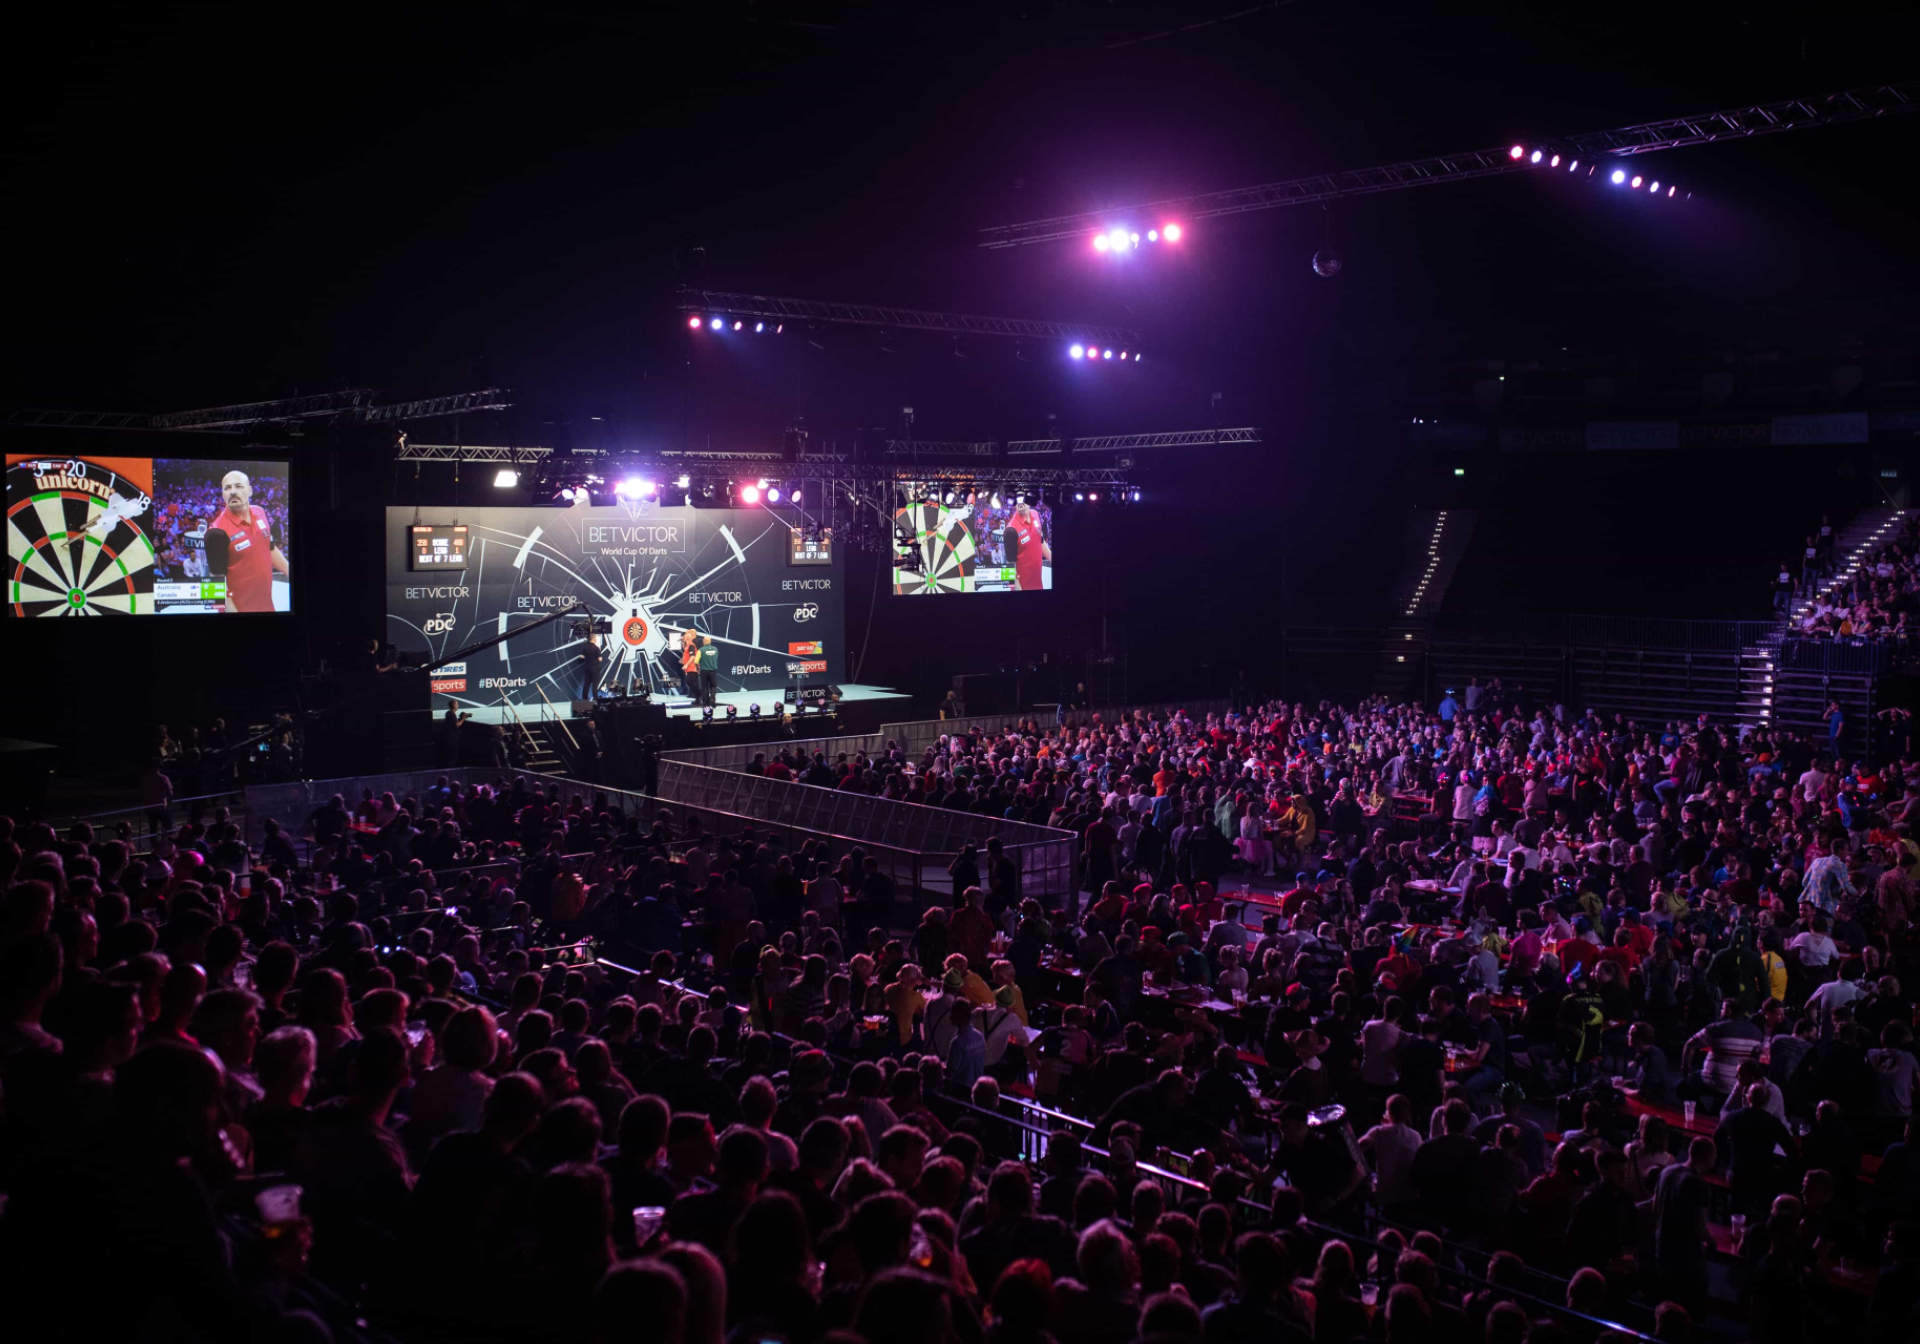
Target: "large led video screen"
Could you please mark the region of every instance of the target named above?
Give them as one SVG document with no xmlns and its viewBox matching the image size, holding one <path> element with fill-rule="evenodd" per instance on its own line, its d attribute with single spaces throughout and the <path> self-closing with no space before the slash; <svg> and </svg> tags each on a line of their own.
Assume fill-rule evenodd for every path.
<svg viewBox="0 0 1920 1344">
<path fill-rule="evenodd" d="M 8 454 L 6 458 L 8 533 L 8 612 L 20 618 L 167 614 L 271 614 L 291 611 L 289 465 L 282 461 Z"/>
<path fill-rule="evenodd" d="M 963 496 L 937 495 L 895 510 L 894 594 L 898 596 L 971 593 L 1047 591 L 1053 588 L 1053 513 L 1046 501 L 1002 494 L 970 492 Z"/>
<path fill-rule="evenodd" d="M 574 605 L 604 624 L 593 689 L 601 696 L 641 693 L 677 702 L 689 692 L 682 660 L 688 635 L 717 653 L 716 689 L 721 692 L 766 690 L 769 709 L 789 686 L 816 691 L 844 679 L 842 559 L 822 561 L 818 541 L 797 544 L 789 519 L 766 509 L 702 509 L 635 500 L 565 507 L 389 508 L 387 529 L 388 639 L 404 662 L 445 657 Z M 590 667 L 580 616 L 568 616 L 436 669 L 431 678 L 435 711 L 501 704 L 562 706 L 581 697 Z"/>
</svg>

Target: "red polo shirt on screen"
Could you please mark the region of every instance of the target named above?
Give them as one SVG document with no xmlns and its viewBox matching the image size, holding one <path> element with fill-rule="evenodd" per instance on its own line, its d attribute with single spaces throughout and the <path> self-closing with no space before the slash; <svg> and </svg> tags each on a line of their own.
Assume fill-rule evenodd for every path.
<svg viewBox="0 0 1920 1344">
<path fill-rule="evenodd" d="M 1042 550 L 1044 540 L 1041 528 L 1036 520 L 1026 523 L 1015 521 L 1010 525 L 1018 540 L 1018 549 L 1015 562 L 1017 590 L 1036 591 L 1042 588 Z"/>
<path fill-rule="evenodd" d="M 271 552 L 272 548 L 271 523 L 263 508 L 249 505 L 250 518 L 244 522 L 233 517 L 230 510 L 222 509 L 207 529 L 225 532 L 229 539 L 227 573 L 227 609 L 231 611 L 256 612 L 273 612 Z"/>
</svg>

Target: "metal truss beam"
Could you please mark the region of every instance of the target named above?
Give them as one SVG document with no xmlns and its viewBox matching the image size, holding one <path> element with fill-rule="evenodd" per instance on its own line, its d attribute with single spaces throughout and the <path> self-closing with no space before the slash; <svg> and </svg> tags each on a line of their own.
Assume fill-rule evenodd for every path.
<svg viewBox="0 0 1920 1344">
<path fill-rule="evenodd" d="M 344 422 L 376 425 L 454 416 L 469 412 L 506 409 L 513 405 L 509 389 L 487 389 L 480 391 L 446 395 L 387 406 L 366 406 L 341 418 Z"/>
<path fill-rule="evenodd" d="M 262 423 L 331 416 L 370 405 L 377 392 L 371 389 L 351 389 L 342 391 L 278 400 L 207 408 L 148 416 L 145 428 L 157 430 L 193 430 L 238 428 Z"/>
<path fill-rule="evenodd" d="M 1035 456 L 1244 445 L 1262 442 L 1258 426 L 1059 439 L 1014 440 L 1004 443 L 1007 456 Z M 581 464 L 615 460 L 641 467 L 647 464 L 722 466 L 728 463 L 783 465 L 792 473 L 830 474 L 834 468 L 851 465 L 847 453 L 813 450 L 791 460 L 777 450 L 694 450 L 658 450 L 641 453 L 608 453 L 596 450 L 575 450 L 571 460 Z M 406 443 L 395 452 L 396 463 L 540 463 L 553 455 L 549 446 L 460 445 Z M 883 449 L 888 458 L 996 458 L 1002 445 L 996 441 L 887 440 Z M 883 476 L 897 468 L 874 466 L 869 473 Z M 955 464 L 955 469 L 972 471 L 980 468 Z"/>
<path fill-rule="evenodd" d="M 1379 166 L 1313 175 L 1255 186 L 1166 199 L 982 229 L 981 248 L 1001 249 L 1090 236 L 1122 224 L 1153 225 L 1171 217 L 1183 222 L 1268 210 L 1460 180 L 1533 170 L 1536 166 L 1526 157 L 1515 160 L 1506 145 Z M 1913 111 L 1920 103 L 1920 80 L 1661 120 L 1612 130 L 1527 140 L 1526 144 L 1567 153 L 1628 155 L 1837 124 Z"/>
<path fill-rule="evenodd" d="M 262 424 L 324 419 L 336 424 L 390 424 L 458 415 L 470 411 L 505 409 L 513 404 L 507 389 L 488 389 L 384 406 L 371 404 L 378 394 L 369 388 L 349 390 L 278 400 L 151 415 L 147 414 L 40 409 L 11 409 L 0 411 L 0 423 L 8 427 L 211 432 L 231 433 Z"/>
<path fill-rule="evenodd" d="M 920 457 L 992 457 L 996 450 L 995 442 L 887 440 L 885 444 L 885 453 L 889 456 Z"/>
<path fill-rule="evenodd" d="M 404 462 L 535 463 L 548 457 L 553 450 L 548 447 L 519 447 L 472 445 L 420 444 L 409 442 L 397 451 L 395 461 Z"/>
<path fill-rule="evenodd" d="M 1653 122 L 1613 131 L 1592 132 L 1568 138 L 1568 146 L 1593 154 L 1630 155 L 1870 119 L 1913 110 L 1920 105 L 1920 80 L 1900 84 L 1889 84 Z"/>
<path fill-rule="evenodd" d="M 0 425 L 11 428 L 57 428 L 123 430 L 147 429 L 149 417 L 145 414 L 21 408 L 0 411 Z"/>
<path fill-rule="evenodd" d="M 1101 451 L 1131 451 L 1149 449 L 1205 447 L 1239 444 L 1253 444 L 1261 442 L 1261 430 L 1255 426 L 1234 428 L 1163 432 L 1140 434 L 1083 437 L 1072 440 L 1072 452 L 1079 453 Z"/>
<path fill-rule="evenodd" d="M 698 290 L 681 288 L 677 305 L 682 312 L 871 326 L 900 330 L 923 330 L 965 335 L 1082 341 L 1136 348 L 1141 344 L 1140 332 L 1128 328 L 946 313 L 903 308 Z"/>
</svg>

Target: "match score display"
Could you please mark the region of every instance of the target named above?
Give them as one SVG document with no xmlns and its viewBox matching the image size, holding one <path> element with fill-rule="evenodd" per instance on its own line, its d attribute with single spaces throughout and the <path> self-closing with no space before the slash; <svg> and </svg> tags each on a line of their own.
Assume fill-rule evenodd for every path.
<svg viewBox="0 0 1920 1344">
<path fill-rule="evenodd" d="M 412 524 L 410 529 L 409 569 L 417 571 L 463 569 L 467 568 L 468 525 L 432 525 Z"/>
<path fill-rule="evenodd" d="M 292 608 L 288 556 L 289 464 L 285 462 L 7 454 L 6 460 L 8 531 L 7 612 L 15 617 L 288 612 Z"/>
<path fill-rule="evenodd" d="M 832 565 L 833 532 L 831 528 L 802 528 L 796 527 L 791 529 L 787 564 L 794 566 Z"/>
</svg>

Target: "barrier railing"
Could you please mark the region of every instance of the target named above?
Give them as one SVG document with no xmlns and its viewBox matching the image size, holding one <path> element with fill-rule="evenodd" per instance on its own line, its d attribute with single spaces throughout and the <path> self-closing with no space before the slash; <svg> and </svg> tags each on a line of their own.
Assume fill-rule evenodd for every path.
<svg viewBox="0 0 1920 1344">
<path fill-rule="evenodd" d="M 983 850 L 989 838 L 999 838 L 1021 870 L 1020 891 L 1023 896 L 1063 896 L 1072 893 L 1075 838 L 1070 832 L 971 813 L 784 781 L 663 759 L 660 763 L 657 797 L 684 806 L 718 810 L 803 830 L 839 835 L 919 854 L 928 860 L 955 855 L 969 843 Z"/>
</svg>

